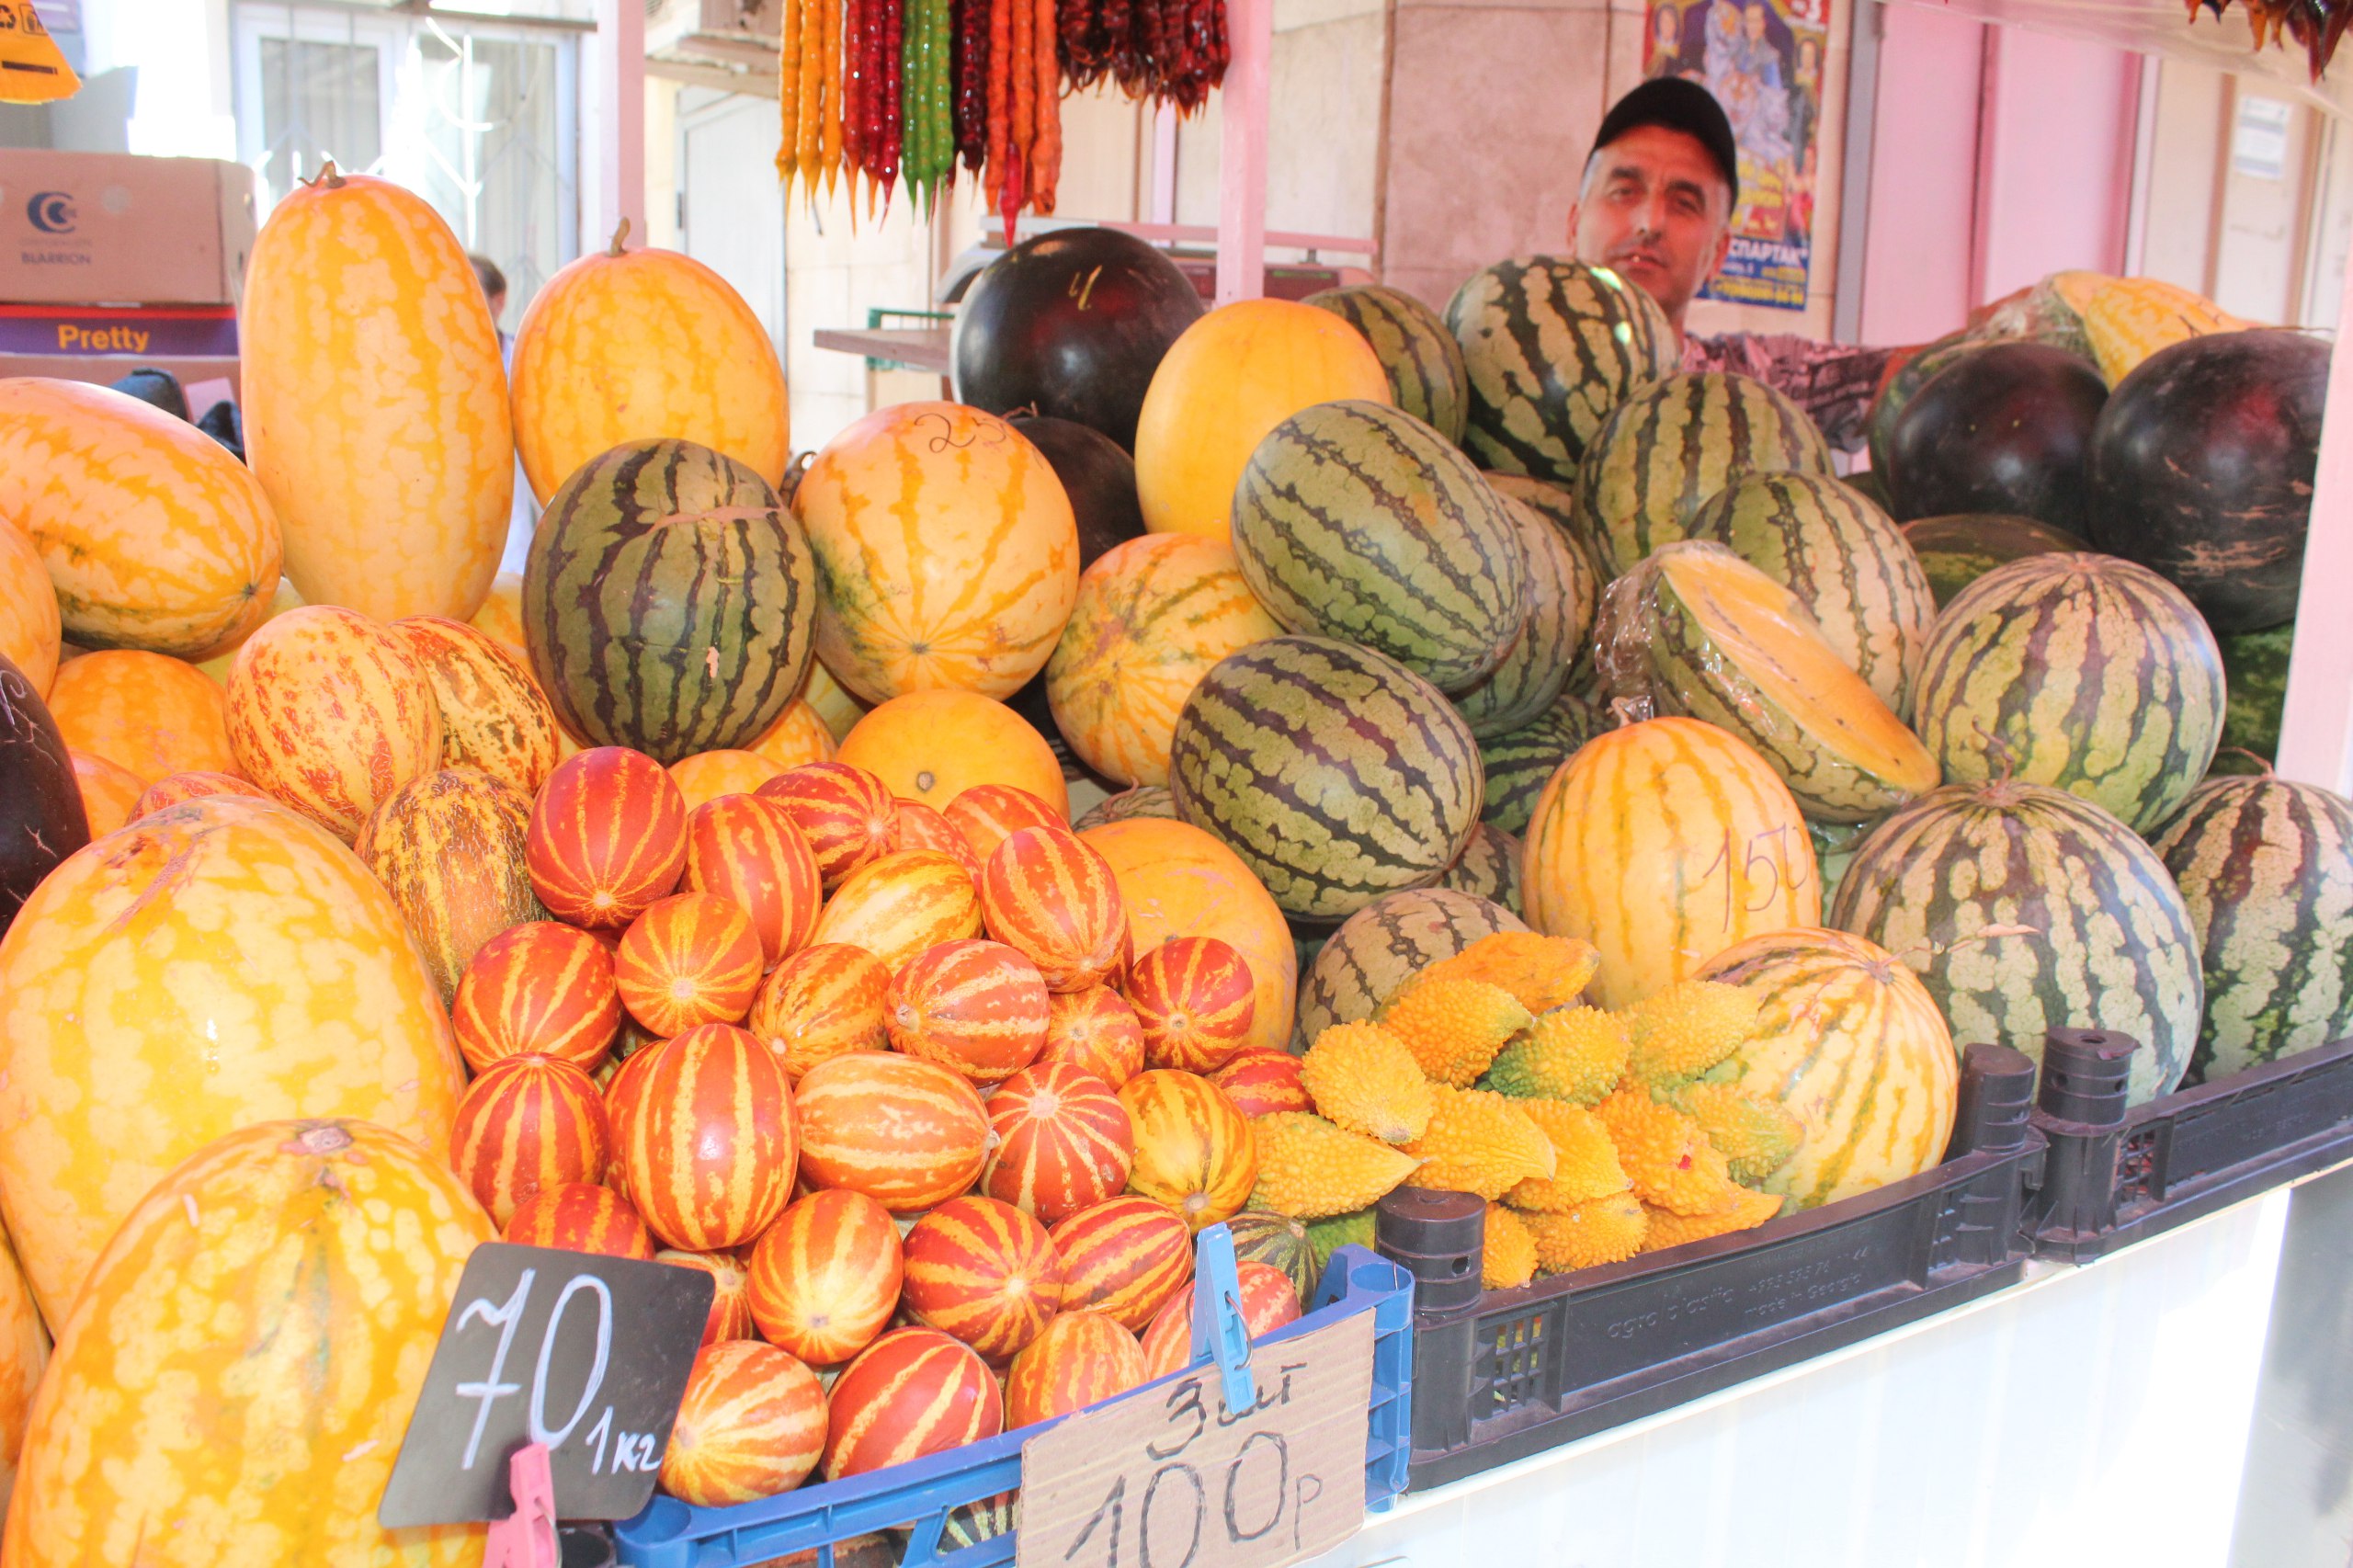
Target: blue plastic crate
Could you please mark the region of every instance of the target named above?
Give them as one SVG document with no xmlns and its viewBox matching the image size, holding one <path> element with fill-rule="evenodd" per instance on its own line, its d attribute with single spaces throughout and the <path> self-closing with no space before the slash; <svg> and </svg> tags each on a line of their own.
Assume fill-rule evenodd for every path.
<svg viewBox="0 0 2353 1568">
<path fill-rule="evenodd" d="M 814 1551 L 819 1568 L 835 1568 L 835 1546 L 858 1537 L 892 1528 L 912 1528 L 902 1563 L 907 1568 L 935 1563 L 944 1568 L 990 1568 L 1013 1562 L 1017 1534 L 1010 1532 L 942 1551 L 942 1532 L 951 1511 L 1017 1491 L 1021 1481 L 1022 1446 L 1051 1422 L 1040 1423 L 925 1460 L 733 1507 L 698 1509 L 662 1495 L 616 1529 L 619 1562 L 631 1568 L 745 1568 L 795 1552 Z M 1412 1283 L 1406 1271 L 1359 1246 L 1337 1248 L 1305 1316 L 1264 1339 L 1270 1344 L 1323 1327 L 1351 1314 L 1370 1312 L 1375 1323 L 1366 1480 L 1368 1507 L 1380 1508 L 1404 1490 L 1411 1459 Z"/>
</svg>

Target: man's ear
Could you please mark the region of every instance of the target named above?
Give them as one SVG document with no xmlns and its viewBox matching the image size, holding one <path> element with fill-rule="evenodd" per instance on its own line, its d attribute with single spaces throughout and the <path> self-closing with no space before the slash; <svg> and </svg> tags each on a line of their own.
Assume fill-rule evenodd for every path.
<svg viewBox="0 0 2353 1568">
<path fill-rule="evenodd" d="M 1574 255 L 1580 221 L 1581 202 L 1573 202 L 1567 213 L 1565 233 L 1565 241 L 1570 254 Z"/>
<path fill-rule="evenodd" d="M 1712 278 L 1720 270 L 1728 254 L 1730 237 L 1730 218 L 1721 231 L 1706 272 L 1706 278 Z"/>
</svg>

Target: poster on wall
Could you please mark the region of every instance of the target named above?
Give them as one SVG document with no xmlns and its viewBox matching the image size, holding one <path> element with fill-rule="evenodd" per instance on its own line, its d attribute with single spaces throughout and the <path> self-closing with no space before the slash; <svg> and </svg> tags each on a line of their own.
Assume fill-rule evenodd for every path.
<svg viewBox="0 0 2353 1568">
<path fill-rule="evenodd" d="M 1679 75 L 1708 87 L 1728 112 L 1738 146 L 1741 196 L 1733 218 L 1730 247 L 1722 269 L 1701 291 L 1701 298 L 1795 311 L 1807 305 L 1831 0 L 1649 0 L 1645 77 Z"/>
</svg>

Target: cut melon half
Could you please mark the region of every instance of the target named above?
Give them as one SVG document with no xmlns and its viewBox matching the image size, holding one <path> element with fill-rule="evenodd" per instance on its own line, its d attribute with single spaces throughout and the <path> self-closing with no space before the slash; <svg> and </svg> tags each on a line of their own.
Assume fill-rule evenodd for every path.
<svg viewBox="0 0 2353 1568">
<path fill-rule="evenodd" d="M 1629 596 L 1618 637 L 1631 638 L 1641 657 L 1619 650 L 1614 666 L 1639 671 L 1656 707 L 1723 726 L 1746 741 L 1774 766 L 1808 817 L 1825 822 L 1866 822 L 1938 785 L 1939 767 L 1915 735 L 1831 647 L 1803 607 L 1783 585 L 1723 546 L 1709 541 L 1680 541 L 1656 551 L 1619 590 Z"/>
</svg>

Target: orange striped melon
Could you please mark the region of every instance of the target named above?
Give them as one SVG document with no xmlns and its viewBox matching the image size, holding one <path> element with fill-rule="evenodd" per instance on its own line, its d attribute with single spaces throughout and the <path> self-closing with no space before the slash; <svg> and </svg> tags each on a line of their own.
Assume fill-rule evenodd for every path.
<svg viewBox="0 0 2353 1568">
<path fill-rule="evenodd" d="M 252 471 L 194 426 L 111 389 L 69 381 L 17 377 L 0 381 L 0 516 L 33 542 L 54 589 L 64 639 L 85 648 L 132 647 L 190 659 L 207 658 L 259 626 L 269 608 L 281 566 L 280 517 Z"/>
<path fill-rule="evenodd" d="M 1131 1119 L 1111 1085 L 1074 1065 L 1056 1062 L 1032 1065 L 1008 1076 L 986 1102 L 994 1142 L 980 1183 L 989 1196 L 1029 1212 L 1049 1225 L 1118 1194 L 1126 1183 L 1134 1154 Z"/>
<path fill-rule="evenodd" d="M 1280 1049 L 1289 1040 L 1297 993 L 1298 950 L 1280 910 L 1257 878 L 1233 852 L 1209 833 L 1183 823 L 1155 818 L 1129 818 L 1092 827 L 1080 835 L 1110 863 L 1131 926 L 1134 953 L 1139 958 L 1172 937 L 1212 936 L 1234 948 L 1248 965 L 1254 983 L 1253 1017 L 1248 1044 Z"/>
<path fill-rule="evenodd" d="M 84 653 L 59 666 L 48 695 L 48 707 L 68 745 L 107 758 L 132 773 L 143 786 L 180 771 L 240 772 L 228 736 L 225 699 L 220 687 L 185 661 L 141 651 L 119 650 Z"/>
<path fill-rule="evenodd" d="M 364 616 L 344 608 L 313 604 L 273 619 L 239 649 L 227 688 L 228 735 L 239 769 L 271 795 L 350 840 L 370 811 L 404 784 L 439 767 L 442 722 L 431 685 L 402 641 Z"/>
<path fill-rule="evenodd" d="M 944 942 L 977 937 L 982 929 L 981 905 L 971 880 L 953 857 L 936 851 L 914 850 L 887 855 L 853 873 L 837 889 L 821 915 L 812 940 L 816 943 L 850 945 L 866 949 L 893 973 L 921 951 Z"/>
<path fill-rule="evenodd" d="M 886 1032 L 894 1050 L 946 1067 L 983 1085 L 995 1085 L 1028 1064 L 1043 1046 L 1048 1018 L 1047 989 L 1035 966 L 1015 949 L 997 942 L 968 939 L 940 943 L 913 957 L 892 979 L 883 1009 Z"/>
<path fill-rule="evenodd" d="M 959 690 L 921 690 L 892 698 L 861 718 L 841 743 L 838 759 L 879 776 L 895 796 L 943 809 L 974 785 L 999 784 L 1019 789 L 1041 800 L 1058 818 L 1067 818 L 1068 793 L 1061 765 L 1042 734 L 1005 703 L 972 692 Z"/>
<path fill-rule="evenodd" d="M 979 888 L 983 921 L 992 935 L 1036 963 L 1049 989 L 1059 993 L 1083 990 L 1115 979 L 1125 960 L 1130 928 L 1111 866 L 1097 850 L 1064 827 L 1024 828 L 1007 836 L 988 858 Z"/>
<path fill-rule="evenodd" d="M 1302 1313 L 1295 1285 L 1282 1270 L 1262 1261 L 1245 1258 L 1237 1263 L 1240 1306 L 1245 1326 L 1253 1340 L 1298 1319 Z M 1190 1362 L 1194 1302 L 1189 1292 L 1171 1298 L 1141 1336 L 1147 1378 L 1157 1379 L 1182 1369 Z"/>
<path fill-rule="evenodd" d="M 540 1192 L 567 1183 L 597 1184 L 604 1178 L 609 1149 L 610 1123 L 603 1098 L 593 1080 L 577 1066 L 548 1057 L 526 1054 L 501 1059 L 470 1085 L 457 1106 L 451 1134 L 452 1167 L 499 1227 L 506 1227 L 521 1203 Z"/>
<path fill-rule="evenodd" d="M 985 1110 L 976 1091 L 963 1077 L 939 1065 L 891 1052 L 850 1052 L 822 1061 L 803 1074 L 794 1090 L 803 1180 L 820 1187 L 844 1187 L 870 1195 L 895 1213 L 919 1212 L 966 1191 L 979 1175 L 985 1158 L 989 1131 Z"/>
<path fill-rule="evenodd" d="M 43 1312 L 56 1323 L 113 1228 L 174 1164 L 232 1129 L 290 1114 L 358 1116 L 405 1135 L 444 1163 L 463 1072 L 431 979 L 389 897 L 346 846 L 306 819 L 269 802 L 224 795 L 172 807 L 79 851 L 49 874 L 0 940 L 0 1200 Z"/>
<path fill-rule="evenodd" d="M 609 954 L 590 935 L 549 920 L 513 926 L 480 947 L 460 978 L 452 1008 L 453 1033 L 468 1065 L 479 1073 L 506 1058 L 526 1054 L 545 1054 L 589 1071 L 600 1063 L 620 1028 L 622 1014 Z"/>
<path fill-rule="evenodd" d="M 688 819 L 685 883 L 689 890 L 715 894 L 734 903 L 749 916 L 761 944 L 764 966 L 771 968 L 808 944 L 822 909 L 821 881 L 813 853 L 793 823 L 770 801 L 741 793 L 710 801 L 693 808 Z"/>
<path fill-rule="evenodd" d="M 834 1383 L 829 1398 L 829 1431 L 824 1460 L 824 1476 L 835 1481 L 900 1464 L 997 1435 L 1003 1426 L 999 1384 L 979 1354 L 947 1335 L 919 1326 L 886 1333 L 858 1356 Z"/>
<path fill-rule="evenodd" d="M 1211 1079 L 1243 1115 L 1251 1118 L 1285 1111 L 1311 1112 L 1315 1108 L 1303 1083 L 1301 1059 L 1286 1051 L 1252 1047 L 1239 1052 L 1211 1074 Z"/>
<path fill-rule="evenodd" d="M 974 408 L 947 403 L 914 403 L 881 408 L 846 428 L 822 449 L 801 481 L 793 504 L 816 555 L 819 580 L 818 656 L 855 696 L 876 704 L 910 691 L 949 688 L 1008 698 L 1042 668 L 1073 607 L 1079 575 L 1077 529 L 1068 497 L 1046 459 L 1006 421 Z"/>
<path fill-rule="evenodd" d="M 440 617 L 418 616 L 396 622 L 388 630 L 404 643 L 431 686 L 442 721 L 444 766 L 479 768 L 529 797 L 535 795 L 558 760 L 560 730 L 553 710 L 521 656 L 477 627 Z"/>
<path fill-rule="evenodd" d="M 748 1264 L 733 1251 L 698 1252 L 665 1248 L 656 1253 L 657 1261 L 710 1274 L 714 1285 L 712 1304 L 705 1324 L 702 1343 L 707 1346 L 732 1340 L 745 1340 L 757 1337 L 757 1330 L 751 1312 Z"/>
<path fill-rule="evenodd" d="M 581 465 L 624 442 L 654 437 L 683 438 L 717 450 L 749 466 L 772 486 L 780 484 L 790 457 L 785 376 L 768 333 L 736 291 L 711 268 L 675 250 L 623 248 L 624 232 L 603 252 L 583 255 L 556 272 L 532 299 L 514 337 L 512 405 L 515 443 L 531 489 L 541 504 Z"/>
<path fill-rule="evenodd" d="M 815 1191 L 790 1205 L 753 1247 L 749 1261 L 751 1311 L 762 1336 L 813 1365 L 834 1365 L 851 1358 L 884 1330 L 901 1299 L 904 1270 L 902 1236 L 887 1210 L 872 1198 L 843 1188 Z"/>
<path fill-rule="evenodd" d="M 776 764 L 779 770 L 835 758 L 838 739 L 824 717 L 805 698 L 796 698 L 767 730 L 744 744 L 744 748 Z M 822 666 L 812 660 L 813 679 L 822 673 Z"/>
<path fill-rule="evenodd" d="M 897 848 L 893 799 L 888 785 L 869 771 L 840 762 L 829 761 L 793 767 L 757 787 L 756 792 L 785 812 L 808 842 L 816 858 L 826 892 L 835 890 L 847 876 Z"/>
<path fill-rule="evenodd" d="M 920 801 L 900 799 L 893 802 L 893 839 L 900 849 L 933 849 L 951 856 L 978 886 L 983 867 L 962 835 L 940 811 Z"/>
<path fill-rule="evenodd" d="M 1256 1135 L 1250 1124 L 1211 1080 L 1184 1071 L 1150 1070 L 1131 1079 L 1117 1092 L 1132 1125 L 1135 1153 L 1129 1178 L 1129 1190 L 1163 1204 L 1180 1214 L 1194 1232 L 1240 1213 L 1256 1182 L 1258 1164 Z"/>
<path fill-rule="evenodd" d="M 1174 937 L 1142 952 L 1130 968 L 1123 990 L 1138 1018 L 1148 1066 L 1207 1074 L 1223 1066 L 1249 1044 L 1255 1021 L 1256 983 L 1247 963 L 1231 945 L 1213 937 Z"/>
<path fill-rule="evenodd" d="M 134 820 L 184 801 L 224 794 L 266 799 L 258 789 L 245 779 L 225 772 L 192 771 L 173 774 L 159 779 L 142 792 L 132 809 L 130 820 Z"/>
<path fill-rule="evenodd" d="M 1144 1355 L 1134 1334 L 1103 1312 L 1074 1312 L 1059 1313 L 1015 1359 L 1006 1383 L 1007 1428 L 1018 1428 L 1097 1403 L 1138 1387 L 1149 1379 Z"/>
<path fill-rule="evenodd" d="M 33 540 L 19 528 L 0 523 L 0 653 L 18 668 L 38 696 L 47 697 L 61 657 L 62 624 L 58 596 Z"/>
<path fill-rule="evenodd" d="M 1194 1274 L 1191 1231 L 1181 1217 L 1150 1198 L 1125 1196 L 1106 1200 L 1065 1218 L 1049 1230 L 1064 1267 L 1063 1311 L 1100 1311 L 1133 1333 L 1141 1333 L 1166 1301 L 1186 1288 Z"/>
<path fill-rule="evenodd" d="M 614 961 L 615 979 L 624 1007 L 654 1035 L 667 1039 L 709 1023 L 739 1023 L 746 1015 L 762 979 L 763 957 L 759 937 L 749 917 L 733 902 L 711 892 L 688 892 L 659 900 L 637 918 L 621 937 Z"/>
<path fill-rule="evenodd" d="M 1145 1068 L 1143 1037 L 1134 1010 L 1112 986 L 1104 983 L 1080 992 L 1050 994 L 1047 1040 L 1034 1064 L 1062 1063 L 1081 1069 L 1116 1089 Z"/>
<path fill-rule="evenodd" d="M 884 1008 L 892 973 L 871 952 L 847 943 L 809 945 L 779 964 L 765 980 L 756 996 L 746 1026 L 776 1053 L 795 1082 L 821 1062 L 853 1051 L 881 1051 L 888 1046 Z"/>
<path fill-rule="evenodd" d="M 376 1514 L 468 1255 L 494 1233 L 480 1208 L 438 1158 L 396 1134 L 359 1120 L 270 1120 L 245 1126 L 202 1149 L 142 1196 L 97 1261 L 35 1400 L 0 1557 L 10 1565 L 295 1563 L 475 1564 L 483 1558 L 481 1525 L 386 1531 Z M 127 1485 L 120 1465 L 136 1462 L 141 1480 Z"/>
<path fill-rule="evenodd" d="M 708 801 L 731 794 L 751 794 L 762 784 L 786 771 L 783 766 L 754 751 L 724 749 L 690 755 L 669 766 L 672 778 L 677 783 L 689 812 Z"/>
<path fill-rule="evenodd" d="M 1556 771 L 1538 800 L 1522 853 L 1524 916 L 1539 932 L 1589 940 L 1601 956 L 1590 994 L 1605 1007 L 1620 1008 L 1696 973 L 1712 956 L 1753 935 L 1820 924 L 1822 891 L 1807 828 L 1787 787 L 1762 757 L 1730 733 L 1694 719 L 1663 718 L 1627 726 L 1590 741 Z"/>
<path fill-rule="evenodd" d="M 534 802 L 527 856 L 534 888 L 557 918 L 594 929 L 621 929 L 675 888 L 685 867 L 687 814 L 682 794 L 661 765 L 643 754 L 620 747 L 597 747 L 560 762 Z"/>
<path fill-rule="evenodd" d="M 138 801 L 143 792 L 140 778 L 128 769 L 94 754 L 69 748 L 69 756 L 85 810 L 92 839 L 112 833 L 132 820 Z"/>
<path fill-rule="evenodd" d="M 1068 819 L 1034 792 L 1016 786 L 992 783 L 972 786 L 952 799 L 942 813 L 965 839 L 977 861 L 983 866 L 1008 835 L 1029 827 L 1067 828 Z"/>
<path fill-rule="evenodd" d="M 445 222 L 422 198 L 384 180 L 329 170 L 277 202 L 251 249 L 239 316 L 245 451 L 284 530 L 286 570 L 308 603 L 339 605 L 385 622 L 422 613 L 469 619 L 488 595 L 506 539 L 513 483 L 514 441 L 497 335 L 470 262 Z"/>
<path fill-rule="evenodd" d="M 510 927 L 544 917 L 525 862 L 530 804 L 528 797 L 478 769 L 454 767 L 426 774 L 390 794 L 364 821 L 354 844 L 355 853 L 384 886 L 417 946 L 444 1003 L 453 1000 L 462 974 L 483 944 Z"/>
<path fill-rule="evenodd" d="M 1031 1215 L 993 1198 L 968 1195 L 945 1202 L 917 1221 L 905 1235 L 904 1307 L 915 1323 L 950 1335 L 994 1361 L 1019 1353 L 1056 1312 L 1063 1286 L 1062 1266 L 1047 1230 Z"/>
<path fill-rule="evenodd" d="M 543 1189 L 521 1202 L 499 1238 L 516 1244 L 534 1245 L 650 1261 L 656 1256 L 654 1241 L 644 1222 L 624 1197 L 608 1187 L 569 1182 Z"/>
<path fill-rule="evenodd" d="M 1282 629 L 1251 594 L 1231 546 L 1222 540 L 1165 534 L 1128 540 L 1098 558 L 1082 576 L 1075 607 L 1046 669 L 1047 692 L 1055 723 L 1074 752 L 1094 771 L 1126 785 L 1165 785 L 1176 715 L 1211 665 L 1247 645 L 1280 634 Z"/>
<path fill-rule="evenodd" d="M 660 1484 L 666 1494 L 697 1507 L 719 1507 L 752 1502 L 790 1490 L 813 1471 L 824 1447 L 829 1412 L 824 1389 L 810 1368 L 784 1350 L 751 1340 L 735 1339 L 705 1346 L 696 1356 L 661 1465 Z"/>
<path fill-rule="evenodd" d="M 793 1098 L 780 1063 L 753 1035 L 730 1024 L 710 1022 L 648 1048 L 654 1059 L 630 1094 L 614 1106 L 614 1158 L 626 1190 L 654 1233 L 668 1245 L 701 1251 L 752 1243 L 783 1210 L 791 1196 L 796 1157 Z"/>
</svg>

